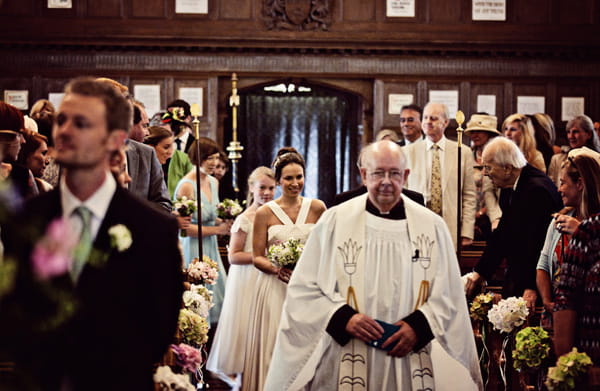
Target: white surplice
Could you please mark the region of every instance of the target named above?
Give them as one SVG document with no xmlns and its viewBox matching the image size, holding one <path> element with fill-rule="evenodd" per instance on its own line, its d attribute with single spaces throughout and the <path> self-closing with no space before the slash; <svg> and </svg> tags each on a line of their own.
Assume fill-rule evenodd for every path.
<svg viewBox="0 0 600 391">
<path fill-rule="evenodd" d="M 316 225 L 290 282 L 274 353 L 270 366 L 265 389 L 270 391 L 311 389 L 316 390 L 341 390 L 338 378 L 342 348 L 325 330 L 333 314 L 346 303 L 348 253 L 354 253 L 358 265 L 352 285 L 356 285 L 360 312 L 389 323 L 394 323 L 414 312 L 420 281 L 424 278 L 429 281 L 429 298 L 419 309 L 425 316 L 435 338 L 431 345 L 434 377 L 437 390 L 458 389 L 482 389 L 478 361 L 465 298 L 453 245 L 444 221 L 429 210 L 403 197 L 407 220 L 391 220 L 377 217 L 365 211 L 367 194 L 350 200 L 327 211 Z M 412 381 L 409 358 L 392 358 L 383 351 L 368 346 L 367 353 L 366 387 L 353 390 L 412 390 Z M 419 258 L 414 258 L 416 249 L 432 257 L 425 267 L 419 266 Z M 426 233 L 430 245 L 427 254 L 418 246 Z M 353 242 L 349 247 L 345 238 L 351 238 Z M 350 344 L 364 344 L 358 340 L 352 340 Z M 362 282 L 355 283 L 360 273 Z"/>
</svg>

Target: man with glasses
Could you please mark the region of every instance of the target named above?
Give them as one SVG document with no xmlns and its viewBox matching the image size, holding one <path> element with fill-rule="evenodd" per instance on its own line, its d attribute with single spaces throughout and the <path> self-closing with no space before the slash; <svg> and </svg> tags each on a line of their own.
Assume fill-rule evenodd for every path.
<svg viewBox="0 0 600 391">
<path fill-rule="evenodd" d="M 265 387 L 265 391 L 298 390 L 339 390 L 346 384 L 362 384 L 362 389 L 384 390 L 433 389 L 435 380 L 436 389 L 465 390 L 482 389 L 480 372 L 457 260 L 448 230 L 440 217 L 402 194 L 402 189 L 408 175 L 402 148 L 391 141 L 383 140 L 365 147 L 362 156 L 361 176 L 368 192 L 325 211 L 309 237 L 289 284 L 276 344 Z"/>
<path fill-rule="evenodd" d="M 414 104 L 410 104 L 401 107 L 400 122 L 401 130 L 404 137 L 400 142 L 400 146 L 408 145 L 412 143 L 420 141 L 424 139 L 424 135 L 421 124 L 422 109 L 418 106 Z"/>
<path fill-rule="evenodd" d="M 537 298 L 536 281 L 536 266 L 544 243 L 548 225 L 554 213 L 562 207 L 562 200 L 552 180 L 541 171 L 530 165 L 517 145 L 504 137 L 496 137 L 487 144 L 482 155 L 484 174 L 490 178 L 495 186 L 501 189 L 500 204 L 503 213 L 497 228 L 492 234 L 483 255 L 467 280 L 467 294 L 472 295 L 480 285 L 490 280 L 503 259 L 507 259 L 507 264 L 502 293 L 503 297 L 518 296 L 525 299 L 530 310 L 534 309 Z"/>
</svg>

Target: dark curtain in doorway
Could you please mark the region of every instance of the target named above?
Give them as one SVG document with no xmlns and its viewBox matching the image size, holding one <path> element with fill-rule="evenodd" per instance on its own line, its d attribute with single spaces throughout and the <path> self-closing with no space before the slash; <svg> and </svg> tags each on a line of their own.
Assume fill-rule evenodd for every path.
<svg viewBox="0 0 600 391">
<path fill-rule="evenodd" d="M 285 93 L 264 91 L 262 87 L 253 91 L 240 93 L 241 97 L 238 129 L 239 133 L 238 138 L 244 147 L 243 158 L 239 165 L 240 188 L 246 190 L 246 179 L 253 169 L 261 165 L 270 166 L 278 149 L 284 146 L 293 146 L 305 157 L 306 165 L 304 195 L 311 198 L 318 198 L 329 204 L 333 199 L 334 195 L 355 186 L 358 181 L 358 172 L 355 164 L 361 136 L 358 131 L 359 117 L 359 98 L 319 87 L 310 86 L 310 92 L 299 92 Z"/>
</svg>

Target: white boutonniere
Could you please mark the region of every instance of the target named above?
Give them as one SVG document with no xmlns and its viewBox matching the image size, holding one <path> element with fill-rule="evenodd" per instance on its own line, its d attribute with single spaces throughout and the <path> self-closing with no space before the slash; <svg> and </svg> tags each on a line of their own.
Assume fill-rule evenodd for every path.
<svg viewBox="0 0 600 391">
<path fill-rule="evenodd" d="M 111 227 L 108 231 L 111 241 L 111 247 L 116 249 L 120 252 L 127 250 L 131 246 L 132 242 L 132 238 L 130 230 L 126 226 L 122 224 L 118 224 Z"/>
</svg>

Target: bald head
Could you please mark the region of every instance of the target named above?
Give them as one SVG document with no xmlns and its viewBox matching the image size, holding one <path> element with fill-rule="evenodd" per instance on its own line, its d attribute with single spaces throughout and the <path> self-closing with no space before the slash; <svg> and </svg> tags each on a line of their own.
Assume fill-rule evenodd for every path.
<svg viewBox="0 0 600 391">
<path fill-rule="evenodd" d="M 427 137 L 433 142 L 438 142 L 443 136 L 445 130 L 449 123 L 449 114 L 447 106 L 441 103 L 431 102 L 424 107 L 423 114 L 422 127 Z"/>
<path fill-rule="evenodd" d="M 393 142 L 387 140 L 383 140 L 371 144 L 364 148 L 361 158 L 362 166 L 360 170 L 363 182 L 367 188 L 369 200 L 383 213 L 388 212 L 401 201 L 401 192 L 409 172 L 406 168 L 406 160 L 404 155 L 400 146 Z"/>
</svg>

